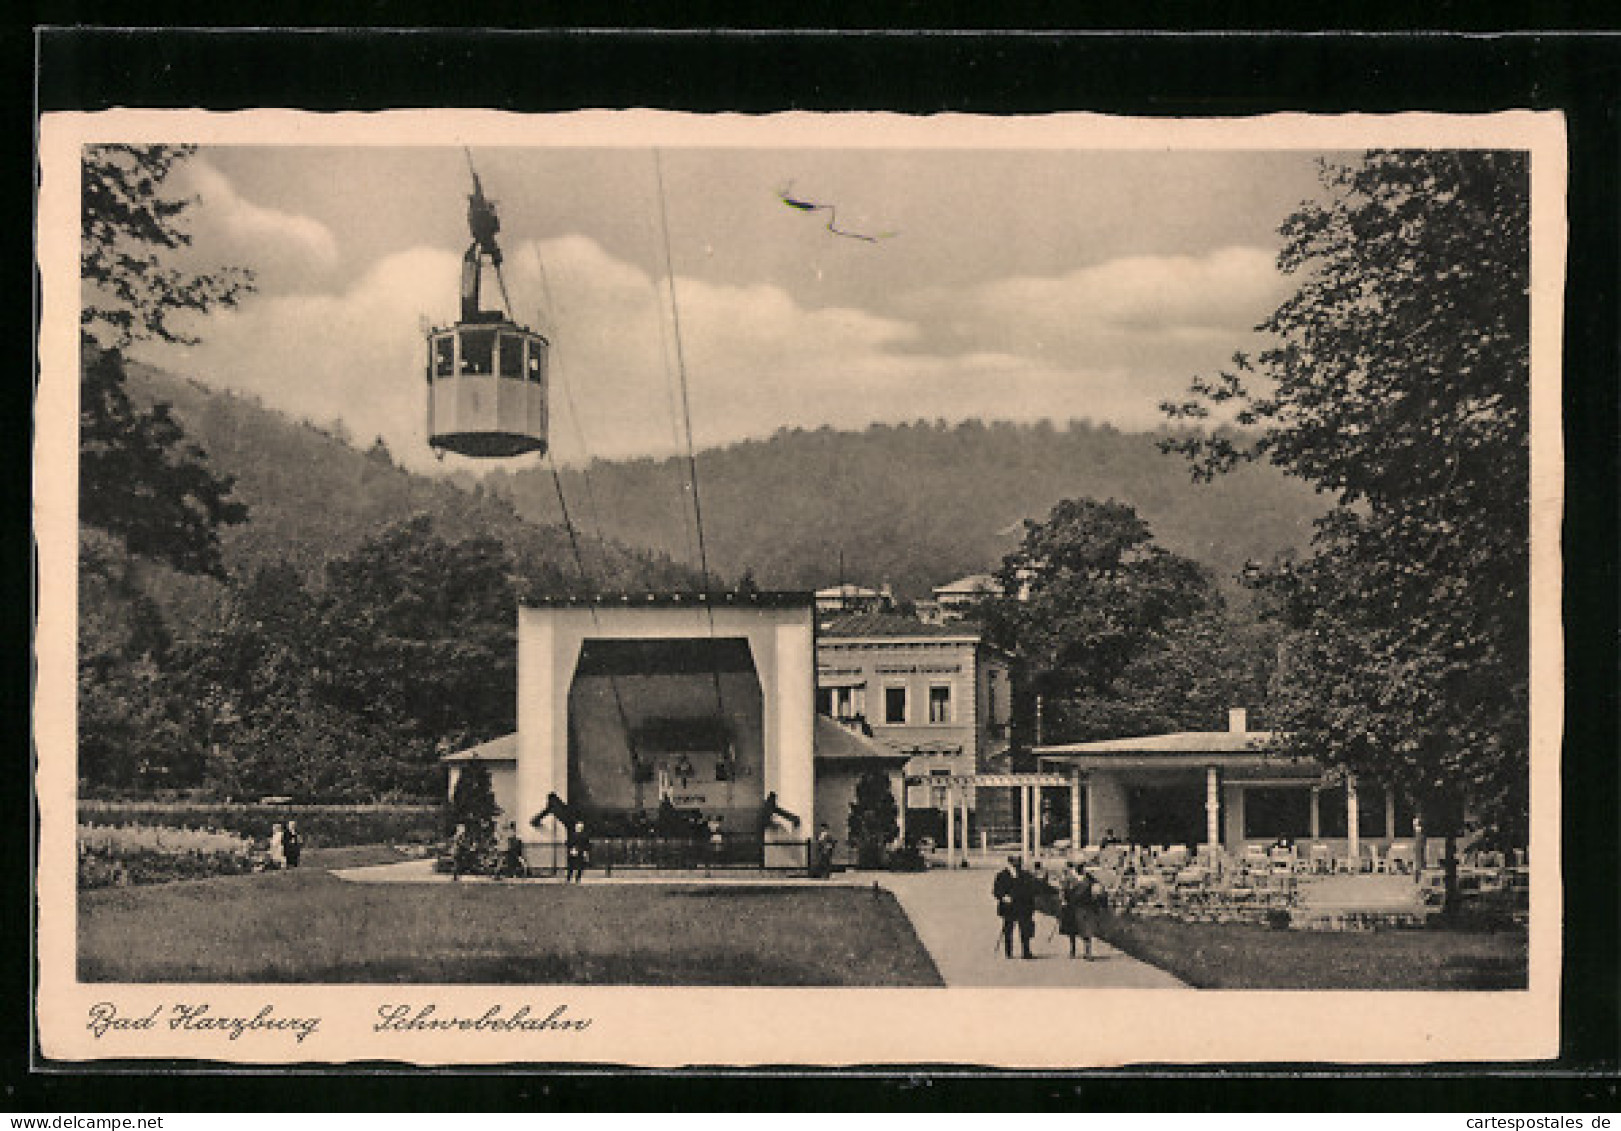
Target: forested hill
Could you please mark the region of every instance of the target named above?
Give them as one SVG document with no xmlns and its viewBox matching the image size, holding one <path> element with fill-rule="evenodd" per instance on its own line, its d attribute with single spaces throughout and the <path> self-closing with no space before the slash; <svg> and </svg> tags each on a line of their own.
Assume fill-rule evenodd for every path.
<svg viewBox="0 0 1621 1131">
<path fill-rule="evenodd" d="M 202 447 L 213 470 L 235 477 L 234 497 L 249 506 L 248 522 L 220 529 L 220 540 L 228 573 L 248 576 L 261 564 L 286 562 L 298 569 L 308 582 L 318 582 L 326 560 L 345 555 L 389 525 L 423 512 L 432 517 L 434 530 L 451 541 L 480 535 L 496 537 L 533 566 L 569 579 L 577 574 L 566 536 L 560 526 L 522 520 L 509 501 L 476 484 L 465 486 L 439 478 L 415 474 L 396 466 L 383 446 L 360 451 L 343 437 L 306 421 L 296 421 L 253 400 L 137 364 L 128 366 L 127 391 L 138 405 L 167 401 L 191 441 Z M 609 588 L 667 582 L 688 576 L 685 569 L 623 547 L 609 547 L 606 568 L 595 540 L 586 543 L 589 569 Z M 199 579 L 171 577 L 164 603 L 176 612 L 175 602 L 185 603 L 173 588 L 207 588 Z"/>
<path fill-rule="evenodd" d="M 710 568 L 732 578 L 751 568 L 762 587 L 816 587 L 833 583 L 843 551 L 845 579 L 875 586 L 888 581 L 902 596 L 925 597 L 934 585 L 993 568 L 1017 541 L 1024 518 L 1041 519 L 1060 498 L 1086 496 L 1128 502 L 1148 520 L 1159 543 L 1230 575 L 1250 559 L 1266 560 L 1281 550 L 1304 548 L 1323 503 L 1310 489 L 1265 467 L 1245 467 L 1206 486 L 1191 482 L 1185 460 L 1158 452 L 1155 434 L 1123 432 L 1109 426 L 1074 421 L 1066 427 L 970 422 L 872 426 L 862 432 L 784 430 L 767 439 L 699 453 L 697 463 Z M 692 533 L 681 502 L 685 460 L 593 462 L 588 473 L 606 535 L 690 561 Z M 487 477 L 490 488 L 511 493 L 518 510 L 532 521 L 555 522 L 558 508 L 551 482 L 537 471 Z M 571 499 L 584 493 L 578 472 L 564 479 Z"/>
</svg>

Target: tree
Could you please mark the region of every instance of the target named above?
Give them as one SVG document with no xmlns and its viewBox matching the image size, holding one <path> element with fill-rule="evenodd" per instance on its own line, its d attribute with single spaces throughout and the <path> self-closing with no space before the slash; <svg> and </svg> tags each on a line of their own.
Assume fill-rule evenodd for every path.
<svg viewBox="0 0 1621 1131">
<path fill-rule="evenodd" d="M 899 835 L 898 810 L 888 775 L 883 770 L 873 769 L 865 772 L 858 781 L 854 798 L 850 804 L 848 819 L 849 836 L 855 848 L 858 866 L 864 868 L 883 867 L 885 847 Z"/>
<path fill-rule="evenodd" d="M 247 520 L 247 507 L 230 498 L 234 481 L 210 472 L 203 449 L 190 443 L 164 403 L 144 412 L 135 408 L 126 394 L 124 360 L 118 352 L 89 352 L 82 374 L 79 481 L 81 522 L 119 538 L 131 555 L 163 561 L 186 573 L 224 576 L 218 529 Z"/>
<path fill-rule="evenodd" d="M 1024 689 L 1050 698 L 1084 694 L 1107 698 L 1114 681 L 1171 623 L 1211 606 L 1218 599 L 1204 567 L 1153 544 L 1150 528 L 1127 503 L 1068 498 L 1055 505 L 1045 523 L 1026 522 L 1022 545 L 1006 557 L 996 576 L 1003 593 L 981 604 L 979 613 L 993 642 L 1018 652 L 1027 667 Z"/>
<path fill-rule="evenodd" d="M 232 306 L 253 286 L 251 271 L 224 266 L 200 273 L 175 263 L 176 254 L 192 244 L 186 214 L 197 201 L 173 194 L 168 178 L 196 151 L 194 146 L 104 144 L 86 147 L 81 168 L 81 326 L 102 348 L 120 350 L 142 337 L 187 344 L 196 340 L 175 325 L 174 316 L 183 312 L 203 313 L 220 306 Z"/>
<path fill-rule="evenodd" d="M 496 820 L 500 811 L 495 799 L 489 769 L 483 763 L 474 762 L 465 766 L 459 774 L 451 798 L 450 806 L 452 827 L 458 824 L 465 827 L 469 843 L 477 855 L 482 856 L 494 843 Z"/>
<path fill-rule="evenodd" d="M 1212 608 L 1168 624 L 1143 651 L 1124 667 L 1104 696 L 1081 694 L 1044 702 L 1044 736 L 1062 736 L 1064 741 L 1089 741 L 1126 736 L 1226 728 L 1229 708 L 1249 708 L 1252 726 L 1268 726 L 1278 651 L 1285 630 L 1275 622 L 1262 622 L 1231 608 Z"/>
<path fill-rule="evenodd" d="M 1306 204 L 1283 224 L 1279 267 L 1301 279 L 1299 290 L 1257 328 L 1272 341 L 1255 359 L 1238 354 L 1230 370 L 1194 382 L 1188 401 L 1163 406 L 1175 418 L 1203 420 L 1234 408 L 1233 429 L 1167 440 L 1205 480 L 1248 461 L 1266 460 L 1334 498 L 1305 561 L 1257 571 L 1256 581 L 1274 590 L 1292 634 L 1285 650 L 1276 721 L 1287 733 L 1282 747 L 1391 784 L 1411 797 L 1427 828 L 1453 836 L 1467 807 L 1492 841 L 1525 844 L 1528 817 L 1529 531 L 1529 168 L 1523 152 L 1373 151 L 1349 165 L 1323 167 L 1324 200 Z"/>
<path fill-rule="evenodd" d="M 420 515 L 388 528 L 350 554 L 329 563 L 319 617 L 326 635 L 321 693 L 331 704 L 364 716 L 398 718 L 417 736 L 460 744 L 508 734 L 515 726 L 517 601 L 512 558 L 500 540 L 483 536 L 451 542 L 435 534 L 430 516 Z"/>
<path fill-rule="evenodd" d="M 82 521 L 124 539 L 131 554 L 155 557 L 187 572 L 221 574 L 217 528 L 246 520 L 246 509 L 229 499 L 232 481 L 212 475 L 201 449 L 189 443 L 165 404 L 144 412 L 134 409 L 125 390 L 124 348 L 142 338 L 184 343 L 196 341 L 176 325 L 174 316 L 234 305 L 252 286 L 252 272 L 228 266 L 201 272 L 180 261 L 192 240 L 186 217 L 196 200 L 175 194 L 169 178 L 196 147 L 109 145 L 87 146 L 81 166 L 81 316 L 85 361 L 82 375 L 80 492 Z"/>
</svg>

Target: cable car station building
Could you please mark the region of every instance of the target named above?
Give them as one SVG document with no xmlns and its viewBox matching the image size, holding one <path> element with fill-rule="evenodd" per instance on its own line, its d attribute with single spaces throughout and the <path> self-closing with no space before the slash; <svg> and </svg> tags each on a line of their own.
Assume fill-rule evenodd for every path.
<svg viewBox="0 0 1621 1131">
<path fill-rule="evenodd" d="M 897 793 L 905 756 L 815 714 L 816 681 L 813 597 L 807 593 L 666 593 L 539 601 L 519 610 L 517 733 L 447 757 L 451 792 L 466 765 L 486 764 L 502 821 L 514 821 L 532 865 L 551 867 L 567 820 L 584 820 L 598 860 L 623 866 L 681 859 L 667 850 L 683 839 L 706 852 L 713 829 L 724 834 L 724 864 L 792 870 L 807 866 L 807 843 L 824 820 L 841 843 L 855 781 L 875 769 L 885 772 Z"/>
</svg>

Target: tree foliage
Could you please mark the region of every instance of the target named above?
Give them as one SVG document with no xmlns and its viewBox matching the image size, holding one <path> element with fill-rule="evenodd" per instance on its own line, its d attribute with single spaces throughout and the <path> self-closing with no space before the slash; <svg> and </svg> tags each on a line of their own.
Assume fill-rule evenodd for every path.
<svg viewBox="0 0 1621 1131">
<path fill-rule="evenodd" d="M 1165 445 L 1188 456 L 1198 478 L 1221 474 L 1244 462 L 1264 460 L 1332 495 L 1335 506 L 1318 524 L 1312 555 L 1300 562 L 1257 572 L 1256 581 L 1273 589 L 1292 633 L 1284 656 L 1277 722 L 1289 732 L 1288 748 L 1393 784 L 1413 798 L 1431 830 L 1455 831 L 1466 806 L 1495 838 L 1524 844 L 1528 797 L 1529 265 L 1529 168 L 1523 152 L 1379 150 L 1348 166 L 1324 166 L 1325 199 L 1305 205 L 1284 223 L 1280 269 L 1301 279 L 1298 291 L 1259 327 L 1270 344 L 1214 377 L 1196 380 L 1188 401 L 1165 407 L 1175 417 L 1205 419 L 1227 411 L 1245 431 L 1179 438 Z"/>
<path fill-rule="evenodd" d="M 1310 490 L 1264 466 L 1248 466 L 1212 484 L 1189 486 L 1182 463 L 1159 452 L 1154 435 L 1076 419 L 1061 425 L 971 421 L 877 424 L 860 431 L 794 429 L 699 454 L 705 533 L 712 570 L 734 578 L 750 567 L 763 588 L 817 588 L 837 582 L 843 555 L 843 579 L 876 588 L 889 582 L 899 598 L 926 599 L 932 587 L 986 571 L 1013 547 L 1027 518 L 1041 518 L 1063 497 L 1115 498 L 1131 504 L 1151 524 L 1160 545 L 1209 565 L 1227 577 L 1250 559 L 1308 546 L 1311 522 L 1323 509 Z M 690 507 L 683 508 L 684 459 L 597 461 L 588 469 L 595 506 L 575 509 L 611 537 L 694 562 Z M 532 469 L 494 477 L 531 522 L 559 522 L 555 489 L 547 472 Z M 587 495 L 580 471 L 564 471 L 563 481 L 571 501 Z"/>
<path fill-rule="evenodd" d="M 850 804 L 848 816 L 849 835 L 856 852 L 858 866 L 865 868 L 882 867 L 885 847 L 899 835 L 898 811 L 889 776 L 883 770 L 873 769 L 865 772 L 858 780 L 854 798 Z"/>
<path fill-rule="evenodd" d="M 498 539 L 477 536 L 451 542 L 437 534 L 429 517 L 417 516 L 389 528 L 347 556 L 329 563 L 321 615 L 328 641 L 327 690 L 338 704 L 361 715 L 399 717 L 421 733 L 460 742 L 485 740 L 509 732 L 515 727 L 517 600 L 512 556 Z"/>
<path fill-rule="evenodd" d="M 458 776 L 450 801 L 452 832 L 455 824 L 464 826 L 470 844 L 479 852 L 486 852 L 495 841 L 496 823 L 500 811 L 495 798 L 489 768 L 482 763 L 474 762 L 463 767 Z"/>
<path fill-rule="evenodd" d="M 124 361 L 120 353 L 88 351 L 81 384 L 79 485 L 81 522 L 119 538 L 131 555 L 166 562 L 183 572 L 222 576 L 224 571 L 219 542 L 219 527 L 244 522 L 248 509 L 232 497 L 233 479 L 213 473 L 202 448 L 190 442 L 165 403 L 144 411 L 133 406 L 124 387 Z"/>
<path fill-rule="evenodd" d="M 186 216 L 196 199 L 175 194 L 169 178 L 195 152 L 195 146 L 102 144 L 85 147 L 81 168 L 81 325 L 102 348 L 121 349 L 143 337 L 187 344 L 195 340 L 176 325 L 176 316 L 233 305 L 253 286 L 251 271 L 223 266 L 200 272 L 179 261 L 192 240 Z"/>
<path fill-rule="evenodd" d="M 1057 503 L 1044 523 L 1027 522 L 1021 546 L 1006 557 L 996 575 L 1003 593 L 983 606 L 981 614 L 991 640 L 1018 653 L 1025 664 L 1027 689 L 1044 696 L 1107 695 L 1115 680 L 1175 621 L 1205 609 L 1218 600 L 1209 573 L 1199 564 L 1155 545 L 1149 527 L 1129 504 L 1068 498 Z"/>
</svg>

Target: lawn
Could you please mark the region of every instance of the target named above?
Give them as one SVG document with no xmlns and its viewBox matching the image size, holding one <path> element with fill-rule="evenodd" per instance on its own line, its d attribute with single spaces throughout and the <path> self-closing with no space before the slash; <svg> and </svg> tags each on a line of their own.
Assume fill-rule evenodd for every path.
<svg viewBox="0 0 1621 1131">
<path fill-rule="evenodd" d="M 1196 987 L 1234 989 L 1315 989 L 1476 990 L 1525 989 L 1527 982 L 1527 933 L 1523 928 L 1499 931 L 1422 929 L 1339 933 L 1275 930 L 1247 924 L 1196 923 L 1112 916 L 1104 929 L 1104 938 L 1130 955 L 1165 969 Z"/>
<path fill-rule="evenodd" d="M 78 970 L 82 981 L 167 982 L 589 984 L 792 986 L 939 986 L 941 978 L 901 909 L 889 893 L 849 888 L 522 884 L 356 884 L 333 878 L 319 865 L 373 863 L 388 850 L 349 850 L 342 859 L 313 854 L 309 866 L 295 871 L 83 892 L 79 895 Z"/>
</svg>

